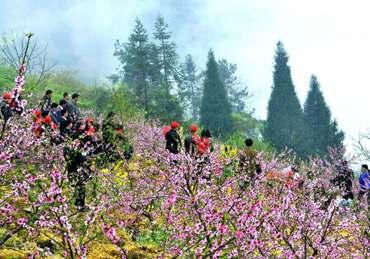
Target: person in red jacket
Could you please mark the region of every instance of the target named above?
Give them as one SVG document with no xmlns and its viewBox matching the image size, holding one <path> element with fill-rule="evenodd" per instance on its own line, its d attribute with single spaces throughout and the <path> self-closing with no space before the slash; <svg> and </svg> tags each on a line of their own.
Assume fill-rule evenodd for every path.
<svg viewBox="0 0 370 259">
<path fill-rule="evenodd" d="M 86 120 L 86 122 L 85 126 L 84 131 L 86 135 L 90 135 L 94 133 L 95 132 L 94 127 L 94 123 L 92 118 L 88 117 Z"/>
<path fill-rule="evenodd" d="M 40 123 L 35 132 L 36 136 L 37 137 L 41 137 L 42 133 L 46 131 L 52 134 L 54 132 L 57 130 L 58 130 L 58 128 L 52 120 L 52 119 L 48 114 L 42 121 L 42 123 Z"/>
</svg>

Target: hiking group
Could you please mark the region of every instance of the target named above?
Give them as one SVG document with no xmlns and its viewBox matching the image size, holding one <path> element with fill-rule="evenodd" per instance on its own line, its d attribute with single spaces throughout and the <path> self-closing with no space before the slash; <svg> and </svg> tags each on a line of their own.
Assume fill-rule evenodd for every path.
<svg viewBox="0 0 370 259">
<path fill-rule="evenodd" d="M 92 171 L 90 165 L 86 162 L 89 155 L 94 154 L 98 155 L 94 162 L 114 162 L 123 158 L 127 160 L 131 159 L 133 152 L 133 147 L 129 145 L 128 140 L 125 136 L 125 128 L 115 121 L 115 112 L 109 112 L 101 126 L 90 117 L 83 118 L 78 102 L 80 97 L 79 93 L 74 93 L 70 99 L 70 94 L 65 92 L 59 104 L 51 102 L 53 91 L 48 89 L 40 102 L 40 110 L 36 110 L 33 117 L 35 137 L 39 138 L 44 135 L 50 136 L 51 143 L 57 145 L 63 142 L 77 141 L 78 149 L 64 147 L 64 154 L 69 178 L 74 183 L 77 198 L 75 204 L 81 210 L 85 210 L 85 186 Z M 210 131 L 206 127 L 202 130 L 200 136 L 197 135 L 198 126 L 192 125 L 189 133 L 184 139 L 185 152 L 195 157 L 203 157 L 205 162 L 208 162 L 207 153 L 214 151 L 213 139 Z M 353 189 L 354 176 L 353 172 L 349 167 L 347 161 L 343 160 L 338 171 L 338 175 L 330 180 L 332 184 L 343 187 L 342 204 L 346 207 L 354 198 Z M 262 170 L 256 159 L 258 151 L 252 148 L 253 140 L 248 138 L 245 142 L 246 147 L 239 155 L 240 163 L 252 182 L 261 174 Z M 175 121 L 164 128 L 164 134 L 166 141 L 166 149 L 173 154 L 179 154 L 182 147 L 182 141 L 178 131 L 180 124 Z M 363 164 L 359 178 L 360 190 L 357 197 L 361 201 L 366 200 L 370 205 L 370 176 L 367 164 Z M 5 94 L 0 104 L 0 119 L 6 122 L 12 115 L 21 113 L 10 94 Z M 240 188 L 245 188 L 249 183 L 240 183 Z M 328 203 L 332 200 L 333 196 L 329 194 Z M 120 154 L 118 147 L 124 147 Z M 299 170 L 290 170 L 289 175 L 293 172 Z"/>
<path fill-rule="evenodd" d="M 111 111 L 101 125 L 95 123 L 91 117 L 83 118 L 78 102 L 80 95 L 74 92 L 70 101 L 70 94 L 65 92 L 59 104 L 51 102 L 53 90 L 47 90 L 39 103 L 40 109 L 35 111 L 32 119 L 34 124 L 33 129 L 36 138 L 40 138 L 43 136 L 50 138 L 51 145 L 58 145 L 62 143 L 74 143 L 73 148 L 68 145 L 64 145 L 64 155 L 69 178 L 75 188 L 76 199 L 75 204 L 81 212 L 85 210 L 85 186 L 92 172 L 91 162 L 86 158 L 95 153 L 94 162 L 97 163 L 114 162 L 122 159 L 130 160 L 134 149 L 128 144 L 128 140 L 125 136 L 125 128 L 115 121 L 115 113 Z M 5 94 L 0 105 L 0 119 L 6 122 L 10 117 L 20 113 L 17 109 L 17 102 L 12 99 L 10 94 Z M 119 151 L 118 147 L 123 147 L 123 152 Z"/>
</svg>

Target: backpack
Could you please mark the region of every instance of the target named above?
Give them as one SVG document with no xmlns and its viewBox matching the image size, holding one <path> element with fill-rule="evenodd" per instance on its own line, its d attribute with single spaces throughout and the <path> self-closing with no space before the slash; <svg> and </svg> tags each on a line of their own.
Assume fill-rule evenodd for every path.
<svg viewBox="0 0 370 259">
<path fill-rule="evenodd" d="M 198 154 L 203 154 L 209 150 L 210 146 L 209 138 L 207 137 L 205 138 L 201 138 L 197 143 Z"/>
</svg>

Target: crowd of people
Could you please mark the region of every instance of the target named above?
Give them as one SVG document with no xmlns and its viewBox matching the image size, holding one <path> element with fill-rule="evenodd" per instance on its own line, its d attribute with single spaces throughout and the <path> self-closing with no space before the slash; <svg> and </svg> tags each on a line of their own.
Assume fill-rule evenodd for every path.
<svg viewBox="0 0 370 259">
<path fill-rule="evenodd" d="M 185 136 L 184 143 L 185 152 L 199 157 L 206 153 L 213 151 L 213 146 L 211 133 L 208 129 L 204 128 L 201 133 L 201 137 L 197 135 L 198 126 L 192 125 L 190 128 L 190 134 Z M 334 185 L 340 187 L 343 191 L 341 195 L 342 199 L 341 203 L 345 206 L 349 206 L 355 197 L 353 191 L 353 187 L 355 179 L 353 171 L 350 169 L 347 161 L 343 160 L 337 170 L 337 175 L 329 181 Z M 249 138 L 245 140 L 245 149 L 241 152 L 239 157 L 241 166 L 250 177 L 250 181 L 253 182 L 258 174 L 262 172 L 261 167 L 256 160 L 258 152 L 257 150 L 253 149 L 253 140 Z M 173 154 L 178 154 L 183 145 L 178 130 L 180 124 L 176 122 L 172 122 L 170 126 L 165 126 L 164 133 L 166 140 L 166 149 Z M 361 166 L 361 173 L 358 179 L 360 190 L 356 198 L 361 202 L 367 202 L 370 206 L 370 175 L 367 163 Z M 296 175 L 299 170 L 295 167 L 289 169 L 289 177 L 293 177 L 294 172 Z M 327 203 L 329 204 L 335 198 L 333 193 L 327 193 L 328 198 Z M 245 182 L 239 184 L 242 189 L 249 184 Z M 300 185 L 304 184 L 301 180 Z"/>
<path fill-rule="evenodd" d="M 35 136 L 39 138 L 44 134 L 48 134 L 51 138 L 51 142 L 57 145 L 63 142 L 77 140 L 80 142 L 80 149 L 66 149 L 65 152 L 69 177 L 75 184 L 77 194 L 76 205 L 84 211 L 85 189 L 85 184 L 91 171 L 90 166 L 84 166 L 88 155 L 93 154 L 99 154 L 103 156 L 102 160 L 103 162 L 120 160 L 115 151 L 119 145 L 125 145 L 129 147 L 124 153 L 124 159 L 129 160 L 133 152 L 133 147 L 127 144 L 128 140 L 124 136 L 125 128 L 114 120 L 115 116 L 114 112 L 110 112 L 100 127 L 91 117 L 83 118 L 78 102 L 80 97 L 78 93 L 73 93 L 71 99 L 69 93 L 65 92 L 62 99 L 58 103 L 52 102 L 53 90 L 47 90 L 42 98 L 40 102 L 40 109 L 35 111 L 34 116 Z M 194 156 L 203 157 L 207 160 L 207 156 L 202 155 L 213 151 L 213 144 L 211 132 L 204 127 L 199 137 L 197 134 L 198 127 L 193 124 L 190 128 L 190 132 L 184 139 L 184 144 L 185 152 Z M 342 205 L 347 206 L 354 198 L 353 188 L 354 176 L 353 172 L 349 167 L 347 161 L 343 160 L 342 164 L 338 170 L 338 175 L 331 180 L 332 184 L 342 187 L 343 191 L 342 195 L 343 201 Z M 253 143 L 253 139 L 245 139 L 246 148 L 240 154 L 240 161 L 249 176 L 253 179 L 257 174 L 261 173 L 261 169 L 256 160 L 258 152 L 252 148 Z M 166 141 L 166 149 L 173 154 L 179 154 L 182 147 L 182 142 L 178 130 L 180 124 L 175 121 L 169 126 L 165 126 L 164 133 Z M 361 173 L 359 177 L 360 190 L 357 198 L 362 201 L 366 198 L 370 206 L 370 199 L 369 195 L 370 185 L 370 175 L 367 163 L 361 166 Z M 5 94 L 0 104 L 0 118 L 6 120 L 10 118 L 15 110 L 10 94 Z M 247 183 L 241 183 L 243 189 Z M 85 168 L 85 170 L 77 170 L 81 168 Z M 329 203 L 333 197 L 329 197 Z"/>
<path fill-rule="evenodd" d="M 97 163 L 113 162 L 121 159 L 117 151 L 118 147 L 127 146 L 127 139 L 124 135 L 125 128 L 121 125 L 115 122 L 115 112 L 110 112 L 100 127 L 91 117 L 83 118 L 78 102 L 80 97 L 78 93 L 73 93 L 71 99 L 69 93 L 65 92 L 62 99 L 58 103 L 52 102 L 53 90 L 47 90 L 40 101 L 38 110 L 36 110 L 33 116 L 34 128 L 34 134 L 38 139 L 44 135 L 50 138 L 51 143 L 58 145 L 64 142 L 66 144 L 74 142 L 77 143 L 77 148 L 67 145 L 64 146 L 64 152 L 68 176 L 75 188 L 75 192 L 76 198 L 75 205 L 82 211 L 86 210 L 85 205 L 85 185 L 89 178 L 92 171 L 90 165 L 86 162 L 88 156 L 95 154 L 94 160 Z M 0 118 L 6 121 L 11 117 L 16 110 L 10 94 L 5 94 L 0 105 Z M 127 151 L 123 151 L 124 159 L 129 160 L 133 152 L 133 147 L 128 145 L 129 147 Z"/>
</svg>

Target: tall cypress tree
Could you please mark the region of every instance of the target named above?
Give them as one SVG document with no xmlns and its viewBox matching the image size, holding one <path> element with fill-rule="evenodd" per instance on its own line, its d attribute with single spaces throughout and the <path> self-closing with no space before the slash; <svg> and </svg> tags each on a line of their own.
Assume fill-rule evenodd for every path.
<svg viewBox="0 0 370 259">
<path fill-rule="evenodd" d="M 328 147 L 336 145 L 337 146 L 342 146 L 343 144 L 344 133 L 338 130 L 336 121 L 331 122 L 331 113 L 329 108 L 326 103 L 318 81 L 316 76 L 312 75 L 310 81 L 310 86 L 304 106 L 304 116 L 307 127 L 308 127 L 307 142 L 309 144 L 309 148 L 308 152 L 311 154 L 318 154 L 321 156 L 328 154 Z"/>
<path fill-rule="evenodd" d="M 208 53 L 208 58 L 206 68 L 206 73 L 204 82 L 203 93 L 200 112 L 200 121 L 201 125 L 208 128 L 215 133 L 216 137 L 219 134 L 225 136 L 232 133 L 233 129 L 232 108 L 230 103 L 228 99 L 227 93 L 224 85 L 219 75 L 218 66 L 214 54 L 211 49 Z"/>
<path fill-rule="evenodd" d="M 114 56 L 116 56 L 121 63 L 123 70 L 118 73 L 124 77 L 120 79 L 124 82 L 132 89 L 137 100 L 141 107 L 148 111 L 150 104 L 150 86 L 148 80 L 149 80 L 150 62 L 150 45 L 148 41 L 148 34 L 140 20 L 136 17 L 133 33 L 129 36 L 128 43 L 124 43 L 122 44 L 117 40 L 115 44 L 115 49 Z M 112 81 L 117 81 L 118 77 L 114 75 L 110 77 Z"/>
<path fill-rule="evenodd" d="M 293 84 L 290 67 L 288 64 L 289 57 L 281 41 L 279 41 L 275 52 L 274 61 L 273 83 L 271 95 L 268 104 L 268 111 L 265 131 L 265 135 L 271 142 L 277 150 L 282 150 L 286 147 L 294 150 L 300 158 L 305 156 L 305 143 L 303 139 L 304 122 L 302 109 Z"/>
</svg>

